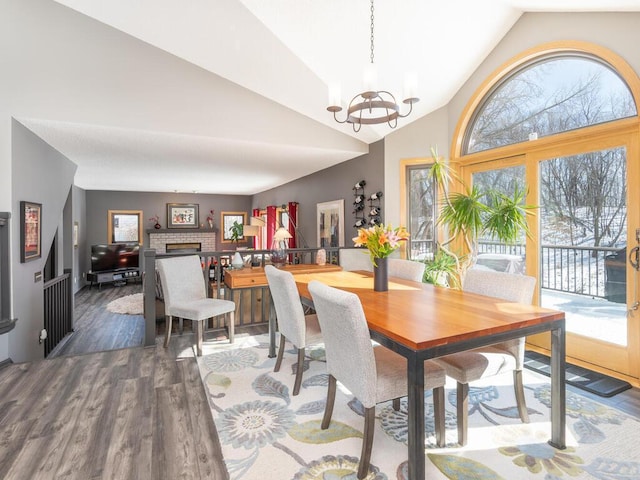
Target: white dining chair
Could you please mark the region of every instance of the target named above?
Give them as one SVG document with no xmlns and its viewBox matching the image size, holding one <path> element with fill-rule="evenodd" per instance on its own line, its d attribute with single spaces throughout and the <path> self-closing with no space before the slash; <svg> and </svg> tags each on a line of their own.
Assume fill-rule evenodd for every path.
<svg viewBox="0 0 640 480">
<path fill-rule="evenodd" d="M 523 423 L 529 423 L 529 418 L 524 393 L 522 370 L 524 365 L 525 337 L 433 359 L 444 368 L 448 376 L 457 381 L 457 393 L 456 397 L 458 441 L 461 446 L 467 444 L 468 418 L 468 405 L 469 383 L 477 380 L 512 371 L 515 395 L 519 415 Z M 466 272 L 462 290 L 469 292 L 501 299 L 511 302 L 531 304 L 536 282 L 534 277 L 473 268 Z"/>
<path fill-rule="evenodd" d="M 426 266 L 424 263 L 410 260 L 395 258 L 388 258 L 388 277 L 396 277 L 417 282 L 422 282 L 425 268 Z"/>
<path fill-rule="evenodd" d="M 189 255 L 158 259 L 155 264 L 160 277 L 165 307 L 166 327 L 164 347 L 168 347 L 171 335 L 173 316 L 190 320 L 195 323 L 196 347 L 197 355 L 202 356 L 204 321 L 215 316 L 225 315 L 230 343 L 234 342 L 235 303 L 231 301 L 220 299 L 207 298 L 207 290 L 199 255 Z"/>
<path fill-rule="evenodd" d="M 360 270 L 372 272 L 373 270 L 373 265 L 367 249 L 365 248 L 341 248 L 339 251 L 339 265 L 346 271 L 353 271 Z"/>
<path fill-rule="evenodd" d="M 394 408 L 400 405 L 395 400 L 407 395 L 407 362 L 404 357 L 382 346 L 373 346 L 362 306 L 357 295 L 325 285 L 317 281 L 311 281 L 308 286 L 318 318 L 323 336 L 329 379 L 324 416 L 320 427 L 325 430 L 329 427 L 334 407 L 337 381 L 341 383 L 360 401 L 365 410 L 363 441 L 357 476 L 360 480 L 368 474 L 374 435 L 375 407 L 378 403 L 394 399 Z M 436 441 L 439 446 L 444 446 L 445 436 L 444 413 L 444 386 L 446 378 L 444 370 L 432 361 L 424 361 L 424 388 L 433 390 Z"/>
<path fill-rule="evenodd" d="M 316 344 L 322 342 L 322 336 L 316 314 L 305 315 L 293 276 L 290 272 L 280 270 L 271 265 L 267 265 L 264 269 L 267 279 L 276 314 L 278 329 L 280 333 L 280 342 L 274 372 L 280 371 L 287 339 L 296 348 L 298 354 L 295 379 L 293 391 L 293 396 L 298 395 L 300 389 L 304 367 L 305 349 L 308 345 Z"/>
</svg>

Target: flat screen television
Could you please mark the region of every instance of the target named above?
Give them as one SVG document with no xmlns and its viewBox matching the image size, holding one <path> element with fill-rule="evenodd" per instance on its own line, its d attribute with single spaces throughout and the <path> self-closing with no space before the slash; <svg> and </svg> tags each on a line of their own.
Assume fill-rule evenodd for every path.
<svg viewBox="0 0 640 480">
<path fill-rule="evenodd" d="M 139 244 L 103 244 L 99 245 L 92 245 L 91 250 L 91 268 L 92 272 L 99 272 L 125 270 L 130 269 L 139 268 Z"/>
</svg>

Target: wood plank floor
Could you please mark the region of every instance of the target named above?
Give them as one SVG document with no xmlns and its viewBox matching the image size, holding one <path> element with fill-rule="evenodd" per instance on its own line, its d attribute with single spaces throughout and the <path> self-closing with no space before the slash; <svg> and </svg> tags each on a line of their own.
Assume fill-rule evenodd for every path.
<svg viewBox="0 0 640 480">
<path fill-rule="evenodd" d="M 142 292 L 142 282 L 134 282 L 121 287 L 105 284 L 98 288 L 94 286 L 93 288 L 86 287 L 78 292 L 75 296 L 74 323 L 74 332 L 51 352 L 49 358 L 54 358 L 58 356 L 73 355 L 139 346 L 143 346 L 145 328 L 143 315 L 126 315 L 110 313 L 105 306 L 113 300 L 125 296 Z"/>
<path fill-rule="evenodd" d="M 141 287 L 134 284 L 126 287 L 83 290 L 76 295 L 76 331 L 53 358 L 36 362 L 13 365 L 0 369 L 0 480 L 62 479 L 94 480 L 103 479 L 167 480 L 182 479 L 228 479 L 215 429 L 192 349 L 193 337 L 191 333 L 173 336 L 169 349 L 161 347 L 163 323 L 158 323 L 159 335 L 155 347 L 140 348 L 143 332 L 135 341 L 135 316 L 109 314 L 104 306 L 115 297 L 138 292 Z M 581 393 L 640 418 L 640 389 L 634 388 L 608 399 Z M 265 332 L 265 326 L 250 329 L 238 328 L 236 334 Z"/>
<path fill-rule="evenodd" d="M 53 359 L 13 365 L 0 369 L 0 480 L 55 479 L 168 479 L 229 479 L 222 459 L 219 442 L 192 349 L 193 335 L 189 332 L 172 336 L 170 348 L 164 349 L 159 335 L 156 347 L 129 346 L 142 344 L 142 331 L 138 336 L 135 316 L 106 313 L 105 305 L 115 297 L 140 291 L 140 286 L 109 288 L 105 285 L 102 289 L 82 290 L 76 297 L 76 331 Z M 96 349 L 111 349 L 99 353 Z"/>
</svg>

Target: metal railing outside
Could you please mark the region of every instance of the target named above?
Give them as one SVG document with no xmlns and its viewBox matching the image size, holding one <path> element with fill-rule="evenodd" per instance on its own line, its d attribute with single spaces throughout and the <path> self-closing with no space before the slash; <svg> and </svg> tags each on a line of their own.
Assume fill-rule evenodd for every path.
<svg viewBox="0 0 640 480">
<path fill-rule="evenodd" d="M 541 261 L 540 278 L 541 288 L 600 298 L 608 298 L 607 285 L 609 275 L 607 263 L 607 256 L 619 252 L 621 247 L 568 246 L 560 245 L 541 245 Z M 480 242 L 479 247 L 479 253 L 490 253 L 520 255 L 524 262 L 525 252 L 525 244 L 506 245 L 495 242 Z"/>
</svg>

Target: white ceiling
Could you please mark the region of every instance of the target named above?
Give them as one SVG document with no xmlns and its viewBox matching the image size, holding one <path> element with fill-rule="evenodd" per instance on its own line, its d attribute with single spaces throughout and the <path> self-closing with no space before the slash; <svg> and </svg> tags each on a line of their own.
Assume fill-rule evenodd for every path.
<svg viewBox="0 0 640 480">
<path fill-rule="evenodd" d="M 211 84 L 200 82 L 192 95 L 209 98 L 217 84 L 213 79 L 220 77 L 239 86 L 235 95 L 246 97 L 237 111 L 225 104 L 211 121 L 228 122 L 241 131 L 244 121 L 270 114 L 271 108 L 251 108 L 256 94 L 273 102 L 273 112 L 285 107 L 295 114 L 273 117 L 272 129 L 262 128 L 255 139 L 227 132 L 219 136 L 186 126 L 174 131 L 116 125 L 100 125 L 57 119 L 23 118 L 19 120 L 78 165 L 76 185 L 89 190 L 174 191 L 255 194 L 367 152 L 367 145 L 385 136 L 391 130 L 385 125 L 364 128 L 356 135 L 349 125 L 338 125 L 326 110 L 328 83 L 341 82 L 344 104 L 361 89 L 362 69 L 369 60 L 370 3 L 366 0 L 192 0 L 183 3 L 172 0 L 55 0 L 62 4 L 84 15 L 154 47 L 213 74 Z M 411 116 L 398 122 L 398 129 L 446 104 L 521 15 L 525 11 L 640 11 L 639 0 L 456 0 L 442 1 L 406 0 L 377 0 L 375 6 L 375 58 L 380 86 L 401 96 L 405 71 L 418 75 L 420 100 Z M 182 68 L 171 72 L 177 83 L 181 81 Z M 304 141 L 308 137 L 317 137 L 318 142 Z M 445 65 L 446 75 L 436 73 Z M 171 116 L 171 110 L 156 113 Z M 292 132 L 286 139 L 281 132 Z"/>
</svg>

